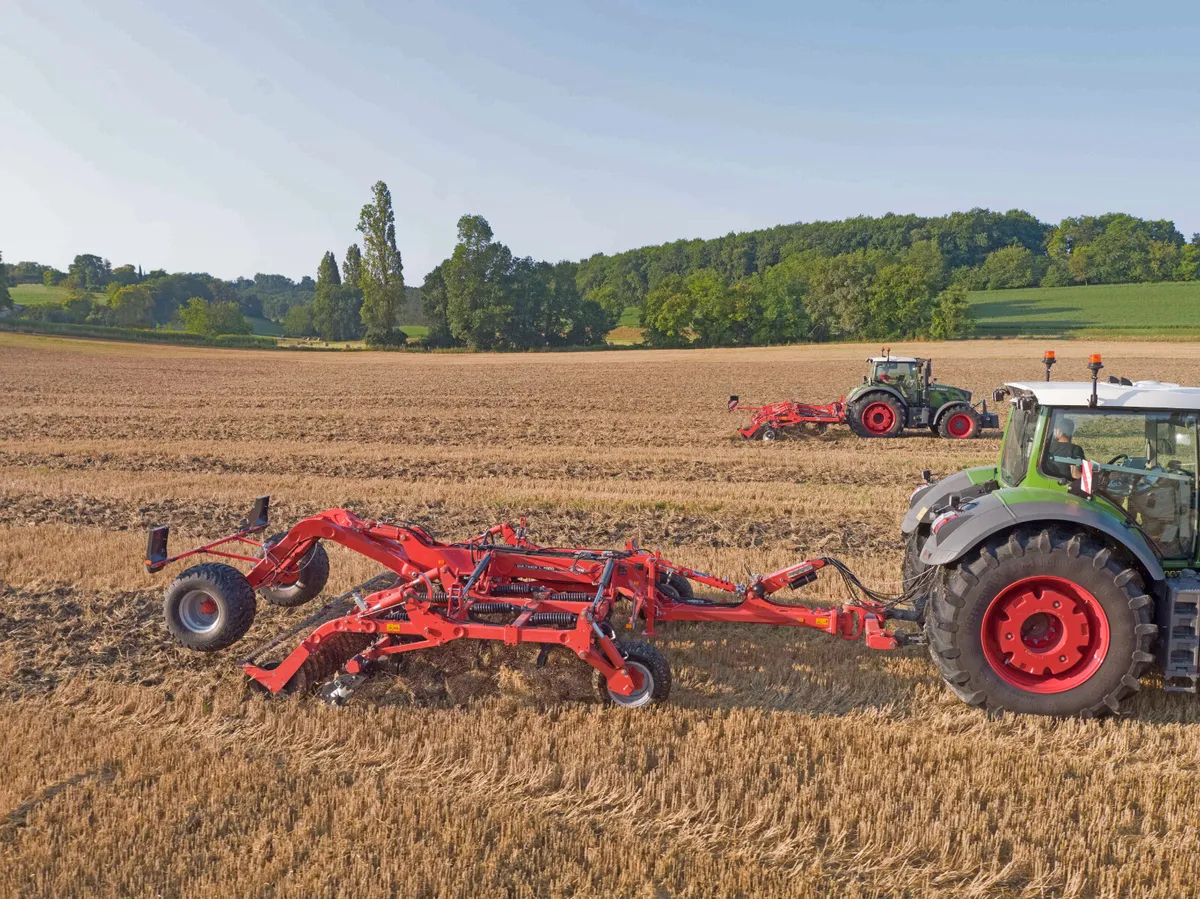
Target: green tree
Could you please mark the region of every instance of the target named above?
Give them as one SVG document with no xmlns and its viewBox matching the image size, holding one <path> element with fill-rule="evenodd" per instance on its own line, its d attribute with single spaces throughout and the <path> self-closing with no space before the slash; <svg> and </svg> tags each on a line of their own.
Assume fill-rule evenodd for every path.
<svg viewBox="0 0 1200 899">
<path fill-rule="evenodd" d="M 358 286 L 362 277 L 362 255 L 358 243 L 352 243 L 347 249 L 344 261 L 342 274 L 343 282 Z"/>
<path fill-rule="evenodd" d="M 154 298 L 150 290 L 142 285 L 130 285 L 118 289 L 111 294 L 108 301 L 110 318 L 113 324 L 123 327 L 151 327 L 154 322 Z"/>
<path fill-rule="evenodd" d="M 990 290 L 1028 287 L 1035 283 L 1034 254 L 1027 248 L 1017 244 L 994 251 L 986 258 L 980 269 L 984 289 Z"/>
<path fill-rule="evenodd" d="M 127 287 L 136 284 L 140 279 L 137 271 L 132 264 L 128 264 L 119 267 L 112 270 L 109 284 L 115 283 L 120 287 Z"/>
<path fill-rule="evenodd" d="M 332 252 L 328 251 L 324 255 L 319 266 L 314 300 L 310 308 L 310 322 L 316 334 L 326 341 L 342 340 L 338 324 L 335 294 L 340 290 L 342 283 L 336 259 Z"/>
<path fill-rule="evenodd" d="M 42 283 L 47 287 L 52 287 L 60 285 L 66 278 L 65 272 L 49 267 L 43 271 L 42 278 Z"/>
<path fill-rule="evenodd" d="M 252 334 L 252 327 L 236 304 L 225 302 L 214 303 L 200 297 L 191 297 L 177 313 L 185 331 L 209 337 L 230 334 Z"/>
<path fill-rule="evenodd" d="M 10 309 L 14 306 L 11 296 L 8 284 L 8 267 L 2 262 L 2 254 L 0 254 L 0 310 L 5 309 Z"/>
<path fill-rule="evenodd" d="M 1200 243 L 1194 242 L 1183 246 L 1180 250 L 1175 270 L 1172 274 L 1173 280 L 1184 281 L 1200 280 Z"/>
<path fill-rule="evenodd" d="M 362 316 L 367 344 L 375 346 L 396 346 L 405 344 L 406 335 L 396 327 L 397 315 L 403 303 L 404 289 L 402 260 L 396 244 L 394 216 L 390 191 L 384 182 L 378 181 L 373 187 L 373 202 L 362 207 L 358 229 L 363 235 L 364 248 L 360 285 L 363 295 Z"/>
<path fill-rule="evenodd" d="M 443 264 L 439 264 L 427 274 L 422 285 L 422 302 L 429 330 L 425 340 L 426 345 L 434 347 L 448 347 L 454 345 L 454 337 L 451 330 L 448 312 L 448 296 L 443 271 Z"/>
<path fill-rule="evenodd" d="M 284 337 L 301 338 L 315 336 L 318 332 L 314 329 L 313 306 L 299 305 L 288 310 L 283 325 Z"/>
<path fill-rule="evenodd" d="M 513 263 L 511 252 L 502 244 L 493 240 L 493 231 L 482 216 L 465 215 L 458 220 L 458 241 L 451 257 L 442 264 L 442 275 L 445 283 L 447 315 L 452 336 L 460 344 L 479 349 L 491 349 L 503 346 L 513 317 L 512 294 L 506 290 Z"/>
<path fill-rule="evenodd" d="M 68 271 L 68 275 L 74 275 L 80 287 L 86 290 L 103 290 L 112 276 L 112 269 L 109 261 L 98 256 L 90 254 L 80 254 L 75 257 Z"/>
<path fill-rule="evenodd" d="M 644 330 L 644 339 L 647 344 L 657 347 L 678 347 L 687 346 L 693 338 L 692 323 L 695 316 L 695 297 L 689 290 L 684 278 L 680 275 L 674 274 L 665 277 L 655 289 L 647 293 L 643 304 L 641 320 Z"/>
<path fill-rule="evenodd" d="M 968 336 L 974 331 L 974 323 L 971 317 L 966 289 L 958 283 L 947 288 L 937 297 L 933 312 L 929 335 L 935 340 L 945 340 L 956 339 Z"/>
</svg>

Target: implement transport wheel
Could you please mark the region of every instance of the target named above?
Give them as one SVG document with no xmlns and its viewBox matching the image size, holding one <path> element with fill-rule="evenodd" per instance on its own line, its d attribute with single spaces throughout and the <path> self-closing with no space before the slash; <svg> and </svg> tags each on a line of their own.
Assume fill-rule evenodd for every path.
<svg viewBox="0 0 1200 899">
<path fill-rule="evenodd" d="M 904 428 L 904 412 L 897 400 L 887 393 L 874 392 L 869 393 L 855 401 L 851 406 L 847 420 L 854 432 L 862 437 L 877 438 L 896 437 Z"/>
<path fill-rule="evenodd" d="M 775 441 L 780 439 L 781 435 L 780 431 L 772 426 L 768 425 L 762 428 L 759 433 L 759 437 L 762 441 L 767 442 Z"/>
<path fill-rule="evenodd" d="M 1137 569 L 1128 566 L 1119 552 L 1088 534 L 1048 529 L 1037 531 L 1021 529 L 989 539 L 946 570 L 928 611 L 926 627 L 932 658 L 949 687 L 964 701 L 976 707 L 1058 716 L 1095 717 L 1119 712 L 1121 701 L 1139 690 L 1139 676 L 1153 660 L 1151 645 L 1157 630 L 1152 621 L 1153 605 Z"/>
<path fill-rule="evenodd" d="M 671 673 L 669 665 L 663 653 L 651 644 L 639 641 L 616 641 L 616 647 L 626 661 L 626 665 L 635 684 L 635 691 L 627 697 L 610 691 L 603 676 L 597 671 L 594 676 L 598 697 L 602 703 L 629 708 L 640 708 L 667 700 L 671 687 Z"/>
<path fill-rule="evenodd" d="M 670 573 L 666 579 L 666 583 L 675 590 L 675 591 L 683 601 L 691 601 L 695 599 L 694 590 L 692 583 L 689 579 L 680 574 L 674 573 Z"/>
<path fill-rule="evenodd" d="M 327 583 L 330 572 L 330 563 L 325 549 L 318 540 L 301 559 L 297 567 L 298 571 L 293 582 L 286 583 L 291 574 L 285 573 L 283 577 L 285 582 L 269 586 L 260 587 L 258 593 L 270 604 L 286 607 L 297 607 L 309 601 L 321 593 Z M 276 545 L 286 537 L 286 533 L 281 533 L 268 538 L 263 547 L 268 549 Z"/>
<path fill-rule="evenodd" d="M 164 601 L 164 615 L 171 634 L 185 647 L 196 651 L 207 652 L 223 649 L 240 640 L 252 626 L 256 610 L 255 594 L 245 576 L 237 569 L 225 564 L 208 562 L 194 566 L 182 572 L 166 589 Z"/>
<path fill-rule="evenodd" d="M 952 407 L 943 414 L 938 425 L 938 433 L 942 438 L 951 439 L 968 439 L 978 437 L 980 432 L 979 419 L 978 414 L 968 406 Z"/>
</svg>

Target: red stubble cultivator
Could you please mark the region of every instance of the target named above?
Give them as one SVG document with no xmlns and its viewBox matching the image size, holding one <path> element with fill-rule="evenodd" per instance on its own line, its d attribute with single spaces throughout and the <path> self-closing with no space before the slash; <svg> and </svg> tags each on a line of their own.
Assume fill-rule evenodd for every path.
<svg viewBox="0 0 1200 899">
<path fill-rule="evenodd" d="M 818 609 L 773 601 L 768 597 L 785 588 L 796 589 L 816 579 L 821 569 L 837 561 L 814 558 L 740 584 L 680 566 L 631 543 L 623 549 L 541 547 L 526 539 L 525 528 L 502 524 L 462 543 L 441 543 L 419 525 L 361 519 L 346 509 L 330 509 L 299 521 L 285 534 L 262 543 L 250 536 L 266 528 L 269 497 L 259 498 L 249 520 L 237 533 L 170 558 L 166 554 L 167 528 L 152 529 L 146 563 L 151 572 L 184 558 L 203 553 L 253 563 L 246 575 L 225 564 L 205 563 L 184 571 L 167 590 L 165 607 L 172 632 L 191 648 L 222 648 L 241 638 L 253 620 L 254 591 L 269 598 L 312 575 L 319 541 L 334 542 L 374 560 L 389 571 L 334 601 L 295 628 L 253 651 L 242 664 L 247 676 L 270 693 L 295 692 L 321 686 L 326 699 L 342 701 L 362 678 L 390 658 L 464 639 L 538 645 L 540 665 L 552 648 L 567 649 L 595 669 L 601 699 L 632 708 L 667 699 L 671 671 L 659 649 L 645 642 L 619 639 L 610 621 L 618 603 L 631 603 L 630 630 L 640 621 L 647 636 L 656 636 L 659 623 L 674 621 L 754 623 L 812 628 L 850 640 L 861 638 L 873 649 L 896 649 L 898 638 L 886 629 L 887 608 L 868 598 L 856 604 Z M 191 640 L 188 621 L 201 629 L 234 626 L 236 631 L 198 646 Z M 311 627 L 289 654 L 276 661 L 262 661 L 272 650 Z M 730 596 L 728 602 L 695 596 L 693 584 Z M 230 546 L 255 546 L 256 556 L 230 551 Z"/>
</svg>

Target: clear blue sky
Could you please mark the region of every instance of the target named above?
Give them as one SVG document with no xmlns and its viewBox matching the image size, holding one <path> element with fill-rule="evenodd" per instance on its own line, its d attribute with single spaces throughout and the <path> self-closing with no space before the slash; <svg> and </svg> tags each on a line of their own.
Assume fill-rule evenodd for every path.
<svg viewBox="0 0 1200 899">
<path fill-rule="evenodd" d="M 1200 229 L 1200 3 L 1088 2 L 756 2 L 400 2 L 323 4 L 298 0 L 165 3 L 0 0 L 0 248 L 7 263 L 29 258 L 64 268 L 77 252 L 94 252 L 113 261 L 232 277 L 259 271 L 311 275 L 326 248 L 342 256 L 375 179 L 392 188 L 408 283 L 416 283 L 452 249 L 459 215 L 481 213 L 516 254 L 554 260 L 789 222 L 895 211 L 935 214 L 977 206 L 1026 209 L 1044 220 L 1111 210 L 1173 220 L 1187 235 Z"/>
</svg>

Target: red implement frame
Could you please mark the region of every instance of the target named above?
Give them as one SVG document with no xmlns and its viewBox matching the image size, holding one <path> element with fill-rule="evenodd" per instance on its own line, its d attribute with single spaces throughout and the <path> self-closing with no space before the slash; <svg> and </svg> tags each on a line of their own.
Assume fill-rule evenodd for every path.
<svg viewBox="0 0 1200 899">
<path fill-rule="evenodd" d="M 741 406 L 737 397 L 731 397 L 728 405 L 729 411 L 739 410 L 752 412 L 751 423 L 738 431 L 746 439 L 755 439 L 766 426 L 778 430 L 802 426 L 806 424 L 816 424 L 822 427 L 831 424 L 840 424 L 845 422 L 845 412 L 844 399 L 824 405 L 811 405 L 795 401 L 786 401 L 760 406 Z"/>
<path fill-rule="evenodd" d="M 608 620 L 617 601 L 632 602 L 631 623 L 643 619 L 646 634 L 654 637 L 659 621 L 705 621 L 766 624 L 814 628 L 850 641 L 862 637 L 872 649 L 896 649 L 897 639 L 884 627 L 887 611 L 875 603 L 817 609 L 769 601 L 768 596 L 786 587 L 796 589 L 814 580 L 826 561 L 807 560 L 741 585 L 675 564 L 631 544 L 624 550 L 541 547 L 527 540 L 524 526 L 498 525 L 465 543 L 441 544 L 420 526 L 365 520 L 344 509 L 331 509 L 300 521 L 258 558 L 230 553 L 219 548 L 233 541 L 261 546 L 246 535 L 266 526 L 265 516 L 233 535 L 173 557 L 166 557 L 166 527 L 152 530 L 146 566 L 154 572 L 173 561 L 204 552 L 254 563 L 245 578 L 254 589 L 295 580 L 296 566 L 318 539 L 332 541 L 372 559 L 399 576 L 399 583 L 364 597 L 355 596 L 356 609 L 317 626 L 275 667 L 262 667 L 252 658 L 243 665 L 246 674 L 270 692 L 283 691 L 308 659 L 338 634 L 362 634 L 368 645 L 345 663 L 345 670 L 354 675 L 387 656 L 438 646 L 461 638 L 565 647 L 599 672 L 612 692 L 627 697 L 640 688 L 638 671 L 625 665 Z M 659 587 L 673 576 L 733 595 L 728 602 L 676 598 Z M 501 623 L 477 620 L 483 614 L 509 618 Z"/>
</svg>

